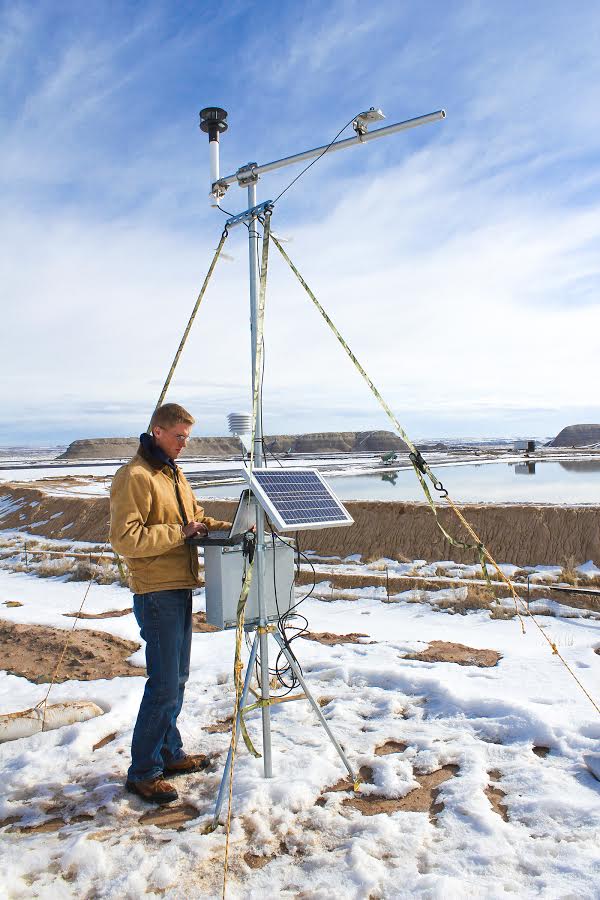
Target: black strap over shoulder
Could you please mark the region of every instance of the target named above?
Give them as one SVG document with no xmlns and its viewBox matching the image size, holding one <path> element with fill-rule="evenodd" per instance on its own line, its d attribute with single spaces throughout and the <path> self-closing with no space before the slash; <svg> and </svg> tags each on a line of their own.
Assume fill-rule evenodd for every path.
<svg viewBox="0 0 600 900">
<path fill-rule="evenodd" d="M 184 526 L 187 526 L 189 520 L 188 520 L 181 496 L 179 484 L 179 470 L 175 467 L 173 471 L 174 482 L 175 492 L 182 520 Z"/>
</svg>

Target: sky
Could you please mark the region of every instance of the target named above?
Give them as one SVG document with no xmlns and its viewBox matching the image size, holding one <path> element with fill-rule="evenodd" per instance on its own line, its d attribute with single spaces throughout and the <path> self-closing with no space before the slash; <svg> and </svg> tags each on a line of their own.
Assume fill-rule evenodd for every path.
<svg viewBox="0 0 600 900">
<path fill-rule="evenodd" d="M 137 435 L 147 424 L 227 217 L 209 205 L 208 138 L 198 130 L 198 111 L 209 104 L 226 108 L 230 127 L 221 142 L 221 172 L 228 175 L 249 161 L 264 163 L 328 142 L 360 111 L 381 107 L 389 124 L 445 108 L 444 120 L 322 158 L 279 200 L 271 220 L 276 234 L 410 435 L 414 438 L 548 436 L 576 422 L 599 422 L 600 151 L 600 6 L 591 0 L 580 2 L 305 2 L 46 2 L 0 3 L 0 445 L 64 444 L 78 438 Z M 270 258 L 265 321 L 264 425 L 267 434 L 389 428 L 387 419 L 275 249 Z M 247 230 L 241 226 L 231 232 L 167 396 L 193 411 L 200 435 L 227 433 L 226 415 L 251 409 Z M 302 167 L 288 167 L 260 178 L 258 200 L 274 199 Z M 246 192 L 232 185 L 222 205 L 234 213 L 247 208 Z"/>
</svg>

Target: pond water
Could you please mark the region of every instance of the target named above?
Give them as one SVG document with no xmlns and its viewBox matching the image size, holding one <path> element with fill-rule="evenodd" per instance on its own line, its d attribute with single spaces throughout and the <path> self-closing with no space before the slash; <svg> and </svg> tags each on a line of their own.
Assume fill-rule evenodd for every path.
<svg viewBox="0 0 600 900">
<path fill-rule="evenodd" d="M 434 472 L 448 490 L 452 499 L 465 502 L 528 502 L 570 504 L 600 504 L 600 460 L 565 462 L 527 462 L 513 463 L 499 462 L 475 465 L 432 466 Z M 341 500 L 363 499 L 380 500 L 423 500 L 424 496 L 419 483 L 412 469 L 372 474 L 331 477 L 327 479 Z M 237 497 L 241 488 L 235 484 L 196 490 L 198 497 Z"/>
</svg>

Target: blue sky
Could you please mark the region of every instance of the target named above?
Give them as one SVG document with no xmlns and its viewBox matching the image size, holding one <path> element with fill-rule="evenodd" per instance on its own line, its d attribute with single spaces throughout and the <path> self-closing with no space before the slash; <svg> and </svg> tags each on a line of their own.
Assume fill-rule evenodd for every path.
<svg viewBox="0 0 600 900">
<path fill-rule="evenodd" d="M 0 4 L 0 148 L 1 444 L 62 443 L 78 437 L 137 434 L 145 425 L 220 234 L 224 217 L 208 205 L 208 144 L 197 128 L 199 108 L 216 103 L 228 109 L 230 128 L 222 142 L 222 171 L 228 174 L 252 159 L 261 163 L 328 141 L 357 112 L 372 105 L 382 107 L 390 123 L 445 107 L 447 120 L 325 158 L 282 198 L 273 215 L 273 230 L 290 239 L 289 252 L 407 428 L 416 438 L 552 434 L 570 422 L 599 421 L 600 145 L 600 9 L 596 3 L 204 3 L 46 3 Z M 264 427 L 270 432 L 386 428 L 386 420 L 280 260 L 272 257 L 267 305 Z M 199 434 L 225 433 L 227 412 L 249 408 L 249 339 L 245 235 L 236 230 L 226 245 L 232 261 L 220 262 L 169 396 L 193 409 Z M 261 179 L 258 198 L 272 198 L 299 170 L 289 168 Z M 244 192 L 231 187 L 224 205 L 235 212 L 246 207 Z"/>
</svg>

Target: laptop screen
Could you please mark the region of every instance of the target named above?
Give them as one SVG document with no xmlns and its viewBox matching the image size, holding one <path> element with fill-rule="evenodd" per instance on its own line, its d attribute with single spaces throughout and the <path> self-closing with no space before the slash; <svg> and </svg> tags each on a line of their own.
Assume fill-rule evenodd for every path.
<svg viewBox="0 0 600 900">
<path fill-rule="evenodd" d="M 229 535 L 231 538 L 235 535 L 244 533 L 249 530 L 256 524 L 256 512 L 254 504 L 250 501 L 250 491 L 245 489 L 240 496 L 237 509 L 234 517 Z"/>
</svg>

